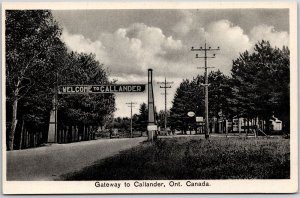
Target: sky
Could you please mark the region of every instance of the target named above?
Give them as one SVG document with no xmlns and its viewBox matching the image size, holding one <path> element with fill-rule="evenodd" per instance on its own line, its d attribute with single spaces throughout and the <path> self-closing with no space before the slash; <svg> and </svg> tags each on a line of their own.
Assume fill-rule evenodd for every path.
<svg viewBox="0 0 300 198">
<path fill-rule="evenodd" d="M 196 68 L 204 65 L 204 60 L 195 58 L 196 52 L 191 52 L 191 47 L 200 48 L 206 41 L 208 46 L 215 48 L 220 47 L 220 51 L 214 51 L 209 55 L 216 54 L 216 58 L 208 60 L 208 66 L 213 66 L 215 70 L 219 70 L 228 76 L 232 67 L 232 60 L 236 59 L 241 53 L 247 50 L 252 52 L 254 44 L 263 39 L 268 41 L 275 47 L 289 46 L 289 16 L 288 9 L 220 9 L 216 10 L 210 9 L 196 9 L 192 10 L 166 9 L 160 10 L 54 10 L 53 15 L 63 29 L 61 38 L 70 50 L 87 53 L 94 53 L 97 60 L 105 65 L 111 80 L 116 79 L 118 83 L 140 83 L 147 84 L 147 72 L 148 68 L 153 68 L 153 80 L 155 105 L 158 111 L 164 109 L 164 90 L 160 88 L 158 83 L 166 79 L 173 83 L 167 94 L 167 109 L 171 107 L 175 91 L 183 79 L 191 79 L 199 74 L 204 74 L 203 70 Z M 139 105 L 143 102 L 147 103 L 147 90 L 143 93 L 137 93 L 133 94 L 125 93 L 116 94 L 116 109 L 115 116 L 130 117 L 130 109 L 126 103 L 131 102 L 137 103 L 133 109 L 133 113 L 138 113 Z"/>
</svg>

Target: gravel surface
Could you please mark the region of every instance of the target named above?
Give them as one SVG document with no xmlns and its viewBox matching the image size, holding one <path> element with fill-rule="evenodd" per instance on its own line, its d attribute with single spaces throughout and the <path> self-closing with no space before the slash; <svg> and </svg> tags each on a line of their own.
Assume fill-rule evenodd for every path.
<svg viewBox="0 0 300 198">
<path fill-rule="evenodd" d="M 123 150 L 137 146 L 141 142 L 146 140 L 145 136 L 140 138 L 126 139 L 105 139 L 65 144 L 53 144 L 42 147 L 17 151 L 7 151 L 7 180 L 22 181 L 44 181 L 59 180 L 60 176 L 67 173 L 76 171 L 91 165 L 96 161 L 116 154 Z"/>
</svg>

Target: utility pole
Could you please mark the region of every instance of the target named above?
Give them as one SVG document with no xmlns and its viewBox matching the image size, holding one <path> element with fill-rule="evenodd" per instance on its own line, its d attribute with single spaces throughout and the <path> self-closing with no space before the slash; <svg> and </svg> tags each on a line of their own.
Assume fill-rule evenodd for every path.
<svg viewBox="0 0 300 198">
<path fill-rule="evenodd" d="M 164 82 L 157 82 L 158 84 L 162 84 L 164 85 L 159 87 L 164 89 L 165 101 L 165 114 L 164 119 L 165 131 L 167 128 L 167 89 L 172 87 L 171 86 L 170 84 L 173 84 L 173 82 L 167 82 L 166 79 L 166 77 Z"/>
<path fill-rule="evenodd" d="M 207 59 L 210 58 L 215 58 L 215 54 L 212 55 L 214 56 L 207 56 L 207 52 L 209 51 L 220 50 L 220 48 L 219 47 L 215 48 L 207 47 L 206 40 L 205 43 L 204 47 L 205 48 L 201 47 L 197 49 L 196 49 L 193 47 L 192 46 L 191 51 L 204 51 L 204 56 L 202 57 L 198 56 L 198 54 L 196 54 L 196 58 L 203 58 L 204 60 L 205 66 L 203 67 L 196 67 L 199 69 L 205 69 L 205 74 L 204 72 L 205 78 L 205 84 L 200 84 L 205 87 L 205 138 L 208 139 L 209 137 L 209 126 L 208 109 L 208 85 L 209 87 L 208 80 L 207 69 L 210 68 L 214 68 L 212 67 L 207 67 Z"/>
<path fill-rule="evenodd" d="M 132 108 L 136 106 L 132 106 L 135 104 L 136 104 L 138 103 L 131 102 L 129 103 L 125 103 L 130 105 L 131 106 L 127 106 L 131 108 L 131 122 L 130 127 L 131 135 L 131 139 L 133 136 L 132 123 Z"/>
</svg>

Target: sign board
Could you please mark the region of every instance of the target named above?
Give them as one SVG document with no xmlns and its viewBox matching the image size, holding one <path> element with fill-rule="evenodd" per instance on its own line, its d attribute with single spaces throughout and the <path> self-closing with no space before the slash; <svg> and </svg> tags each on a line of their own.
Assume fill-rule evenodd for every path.
<svg viewBox="0 0 300 198">
<path fill-rule="evenodd" d="M 191 117 L 195 116 L 195 113 L 191 111 L 186 114 L 190 117 Z"/>
<path fill-rule="evenodd" d="M 196 117 L 196 122 L 203 122 L 204 121 L 203 117 Z"/>
<path fill-rule="evenodd" d="M 96 93 L 94 94 L 101 93 L 123 93 L 128 92 L 132 93 L 137 92 L 144 92 L 145 90 L 146 85 L 144 84 L 119 84 L 115 85 L 62 85 L 58 87 L 58 94 L 81 94 Z"/>
<path fill-rule="evenodd" d="M 157 125 L 148 125 L 147 128 L 148 131 L 157 131 L 158 130 Z"/>
</svg>

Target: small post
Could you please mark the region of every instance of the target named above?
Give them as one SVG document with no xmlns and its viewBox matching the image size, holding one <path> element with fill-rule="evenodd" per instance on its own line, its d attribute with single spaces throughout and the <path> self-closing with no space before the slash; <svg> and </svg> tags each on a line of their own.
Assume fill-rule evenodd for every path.
<svg viewBox="0 0 300 198">
<path fill-rule="evenodd" d="M 169 85 L 174 83 L 172 82 L 167 82 L 166 77 L 164 82 L 158 82 L 158 84 L 162 84 L 164 85 L 159 87 L 164 89 L 165 101 L 165 112 L 164 121 L 165 131 L 167 128 L 167 89 L 171 88 L 173 86 Z"/>
<path fill-rule="evenodd" d="M 132 106 L 135 104 L 136 104 L 138 103 L 131 102 L 129 103 L 125 103 L 131 105 L 127 107 L 130 107 L 131 111 L 131 123 L 130 121 L 131 125 L 130 123 L 131 138 L 133 138 L 133 133 L 132 120 L 132 108 L 136 106 Z"/>
</svg>

